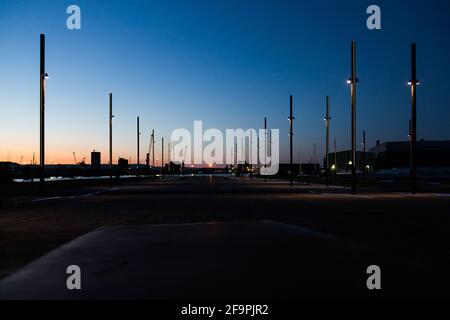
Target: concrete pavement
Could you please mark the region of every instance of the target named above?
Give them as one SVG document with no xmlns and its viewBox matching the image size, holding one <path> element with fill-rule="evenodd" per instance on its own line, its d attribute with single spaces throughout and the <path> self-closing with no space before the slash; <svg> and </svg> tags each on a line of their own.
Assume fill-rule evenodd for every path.
<svg viewBox="0 0 450 320">
<path fill-rule="evenodd" d="M 189 177 L 155 182 L 148 181 L 120 186 L 116 189 L 84 197 L 79 195 L 4 205 L 0 217 L 0 244 L 3 255 L 1 270 L 4 275 L 11 274 L 13 278 L 32 269 L 23 266 L 50 251 L 58 257 L 53 265 L 48 263 L 48 255 L 36 261 L 41 271 L 33 277 L 42 289 L 49 280 L 51 288 L 37 292 L 24 285 L 36 298 L 88 298 L 96 296 L 89 288 L 98 288 L 102 298 L 181 298 L 187 295 L 200 298 L 243 297 L 276 297 L 264 289 L 272 288 L 278 297 L 292 298 L 311 297 L 374 296 L 363 288 L 366 279 L 365 268 L 371 264 L 381 265 L 383 273 L 383 297 L 415 297 L 446 296 L 450 284 L 448 270 L 450 266 L 449 249 L 450 204 L 445 194 L 365 194 L 349 196 L 347 190 L 316 185 L 297 184 L 291 189 L 286 182 L 275 181 L 269 182 L 209 177 Z M 87 289 L 81 293 L 65 293 L 61 296 L 55 295 L 54 284 L 65 285 L 65 265 L 72 262 L 72 256 L 83 263 L 97 260 L 85 270 Z M 104 283 L 95 272 L 109 269 L 120 274 L 119 278 L 143 274 L 142 288 L 135 285 L 131 290 L 110 279 L 107 271 Z M 161 263 L 151 274 L 146 272 L 156 256 Z M 15 283 L 16 292 L 8 291 L 8 297 L 19 296 L 22 285 Z M 186 283 L 186 290 L 172 290 L 180 283 Z M 156 290 L 150 283 L 157 283 L 168 290 Z M 112 290 L 106 290 L 101 286 L 110 282 Z M 140 268 L 135 258 L 144 257 Z M 184 278 L 176 273 L 190 270 Z M 130 283 L 139 284 L 138 278 L 130 278 Z M 165 250 L 158 251 L 155 244 L 160 244 Z M 212 224 L 218 233 L 209 233 Z M 48 267 L 52 275 L 48 281 Z M 108 257 L 102 256 L 102 252 L 108 252 Z M 202 235 L 194 239 L 191 234 Z M 256 270 L 254 278 L 250 269 Z M 229 268 L 220 268 L 221 263 Z"/>
<path fill-rule="evenodd" d="M 299 227 L 268 221 L 250 221 L 246 222 L 227 222 L 129 227 L 117 227 L 101 228 L 82 236 L 51 252 L 0 282 L 0 299 L 242 299 L 276 299 L 306 297 L 341 297 L 351 293 L 354 297 L 365 292 L 364 264 L 361 260 L 361 248 L 349 242 L 343 242 L 331 236 Z M 81 290 L 68 290 L 66 286 L 66 270 L 69 265 L 78 265 L 81 269 Z M 335 274 L 337 265 L 340 273 Z"/>
</svg>

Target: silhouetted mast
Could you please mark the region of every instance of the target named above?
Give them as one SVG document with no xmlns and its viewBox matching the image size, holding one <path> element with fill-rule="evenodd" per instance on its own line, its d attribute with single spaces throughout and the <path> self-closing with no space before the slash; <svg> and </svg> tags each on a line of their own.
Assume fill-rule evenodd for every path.
<svg viewBox="0 0 450 320">
<path fill-rule="evenodd" d="M 112 105 L 112 93 L 110 93 L 109 96 L 109 162 L 110 180 L 112 184 L 112 162 L 113 164 L 112 155 L 112 123 L 114 115 L 113 116 Z"/>
<path fill-rule="evenodd" d="M 140 173 L 140 133 L 141 135 L 140 130 L 139 115 L 137 118 L 137 177 L 139 177 Z"/>
<path fill-rule="evenodd" d="M 291 94 L 290 97 L 290 114 L 289 118 L 290 128 L 289 132 L 290 142 L 290 186 L 293 186 L 293 119 L 294 121 L 293 112 L 293 98 Z"/>
<path fill-rule="evenodd" d="M 356 186 L 357 181 L 356 180 L 356 85 L 358 81 L 357 77 L 356 66 L 356 42 L 352 40 L 351 49 L 351 76 L 350 80 L 351 88 L 351 144 L 352 142 L 351 149 L 351 154 L 352 184 L 352 194 L 355 195 L 357 191 Z"/>
<path fill-rule="evenodd" d="M 330 122 L 329 109 L 329 96 L 327 96 L 326 99 L 326 113 L 325 117 L 326 133 L 326 149 L 325 153 L 326 179 L 326 184 L 328 187 L 330 183 L 329 174 L 329 126 Z"/>
<path fill-rule="evenodd" d="M 419 83 L 416 72 L 416 45 L 414 42 L 411 46 L 411 78 L 410 82 L 411 90 L 411 127 L 410 150 L 410 171 L 411 189 L 411 193 L 416 195 L 417 191 L 417 184 L 416 169 L 417 165 L 416 158 L 417 131 L 416 122 L 417 122 L 416 115 L 416 96 L 417 86 Z"/>
<path fill-rule="evenodd" d="M 164 168 L 164 139 L 162 136 L 162 146 L 161 144 L 162 151 L 161 158 L 162 156 L 161 163 L 161 174 L 163 174 Z"/>
<path fill-rule="evenodd" d="M 265 116 L 264 121 L 264 131 L 265 135 L 264 142 L 264 168 L 268 167 L 267 166 L 267 145 L 268 141 L 267 128 L 267 119 Z M 265 182 L 267 182 L 267 176 L 265 175 L 264 174 Z"/>
<path fill-rule="evenodd" d="M 39 76 L 40 82 L 40 191 L 42 195 L 45 193 L 45 74 L 45 35 L 40 33 L 40 72 Z"/>
</svg>

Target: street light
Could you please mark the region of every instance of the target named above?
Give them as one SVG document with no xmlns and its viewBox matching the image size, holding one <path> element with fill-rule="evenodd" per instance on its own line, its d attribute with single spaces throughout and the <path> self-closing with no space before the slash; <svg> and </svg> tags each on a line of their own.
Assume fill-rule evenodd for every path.
<svg viewBox="0 0 450 320">
<path fill-rule="evenodd" d="M 363 175 L 365 178 L 366 168 L 367 161 L 366 150 L 366 131 L 363 131 L 363 139 L 362 143 L 363 149 L 363 158 L 364 156 L 363 163 Z"/>
<path fill-rule="evenodd" d="M 326 111 L 324 119 L 325 123 L 326 135 L 326 143 L 325 156 L 326 176 L 326 183 L 327 187 L 328 187 L 330 183 L 329 170 L 329 124 L 331 117 L 330 119 L 329 112 L 329 96 L 327 96 L 326 99 Z"/>
<path fill-rule="evenodd" d="M 416 154 L 417 132 L 417 124 L 416 110 L 417 98 L 416 96 L 417 92 L 416 88 L 420 83 L 416 75 L 416 45 L 414 42 L 411 46 L 411 78 L 408 83 L 411 88 L 411 108 L 410 131 L 410 169 L 411 191 L 412 195 L 417 193 L 417 182 L 416 171 L 417 163 Z"/>
<path fill-rule="evenodd" d="M 40 71 L 39 75 L 40 89 L 40 191 L 41 195 L 45 195 L 45 81 L 48 77 L 48 75 L 45 71 L 45 34 L 40 34 Z"/>
<path fill-rule="evenodd" d="M 43 72 L 45 73 L 41 73 L 40 82 L 41 93 L 40 110 L 40 170 L 41 172 L 40 177 L 40 190 L 43 196 L 45 192 L 45 82 L 49 77 L 48 73 Z"/>
<path fill-rule="evenodd" d="M 137 120 L 137 176 L 139 179 L 140 175 L 140 139 L 139 139 L 141 134 L 140 129 L 140 120 L 138 115 Z"/>
<path fill-rule="evenodd" d="M 268 145 L 267 139 L 268 135 L 267 134 L 267 119 L 265 116 L 264 121 L 264 171 L 267 169 L 265 169 L 267 166 L 267 143 Z M 267 177 L 268 176 L 264 175 L 264 181 L 267 182 Z"/>
<path fill-rule="evenodd" d="M 351 47 L 351 77 L 346 81 L 351 87 L 351 153 L 352 163 L 351 167 L 352 171 L 352 194 L 355 195 L 356 193 L 356 94 L 357 84 L 359 81 L 357 77 L 356 66 L 357 68 L 356 59 L 356 42 L 352 40 Z"/>
<path fill-rule="evenodd" d="M 295 118 L 293 116 L 293 97 L 294 96 L 290 95 L 290 114 L 288 119 L 290 126 L 289 132 L 290 142 L 290 185 L 292 188 L 293 184 L 293 122 Z"/>
</svg>

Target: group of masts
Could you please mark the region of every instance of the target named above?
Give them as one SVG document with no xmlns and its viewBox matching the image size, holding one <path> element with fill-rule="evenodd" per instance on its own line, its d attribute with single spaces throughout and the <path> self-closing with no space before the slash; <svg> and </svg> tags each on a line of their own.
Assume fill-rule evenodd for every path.
<svg viewBox="0 0 450 320">
<path fill-rule="evenodd" d="M 416 142 L 417 138 L 416 129 L 416 95 L 418 82 L 416 72 L 416 43 L 411 44 L 411 77 L 409 84 L 411 87 L 411 109 L 410 130 L 409 134 L 410 138 L 410 169 L 411 191 L 414 195 L 417 191 L 416 170 L 417 165 L 416 156 Z M 356 102 L 357 84 L 359 81 L 357 77 L 356 60 L 356 42 L 352 40 L 351 47 L 351 76 L 348 81 L 350 85 L 351 99 L 351 148 L 352 194 L 356 194 L 357 190 L 357 182 L 356 169 L 357 165 L 356 156 Z M 41 192 L 44 193 L 45 179 L 45 82 L 48 76 L 45 70 L 45 35 L 41 34 L 40 37 L 40 184 Z M 328 95 L 326 98 L 326 111 L 325 115 L 326 131 L 325 163 L 326 185 L 330 184 L 329 138 L 330 114 L 329 116 L 330 99 Z M 292 186 L 294 181 L 293 172 L 293 123 L 294 119 L 293 112 L 293 98 L 291 94 L 290 99 L 289 130 L 290 158 L 290 185 Z M 112 136 L 113 115 L 112 102 L 112 92 L 109 95 L 109 165 L 110 179 L 112 180 L 113 170 L 112 147 L 113 149 Z M 139 177 L 140 171 L 140 128 L 139 117 L 137 117 L 137 172 Z M 149 165 L 149 160 L 150 152 L 152 152 L 152 158 L 153 168 L 155 165 L 155 141 L 154 130 L 152 130 L 149 152 L 147 155 L 147 165 Z M 267 118 L 264 118 L 264 127 L 266 135 L 264 150 L 265 157 L 264 162 L 264 167 L 267 167 L 267 140 L 270 139 L 267 129 Z M 162 172 L 164 169 L 164 139 L 162 136 L 161 164 Z M 364 158 L 364 174 L 366 160 L 365 147 L 366 149 L 365 130 L 363 134 Z M 336 140 L 334 140 L 335 163 L 336 165 Z M 169 158 L 170 156 L 170 142 L 169 144 Z M 258 139 L 258 150 L 259 148 L 259 137 Z"/>
<path fill-rule="evenodd" d="M 416 125 L 416 89 L 419 84 L 416 73 L 416 43 L 411 44 L 411 79 L 408 83 L 411 87 L 411 118 L 409 122 L 410 156 L 410 171 L 411 193 L 415 194 L 417 191 L 416 169 L 417 165 L 416 146 L 417 142 Z M 351 75 L 347 82 L 350 86 L 351 102 L 351 159 L 349 163 L 351 170 L 351 189 L 354 196 L 357 192 L 357 180 L 356 135 L 357 129 L 356 122 L 357 83 L 360 81 L 357 77 L 356 50 L 356 42 L 352 40 L 351 47 Z M 325 163 L 324 163 L 326 179 L 326 185 L 329 186 L 330 182 L 329 138 L 330 119 L 330 99 L 328 95 L 326 98 L 325 125 Z M 290 141 L 290 185 L 293 185 L 293 126 L 293 99 L 291 94 L 290 99 L 289 133 Z M 367 164 L 366 141 L 366 132 L 363 130 L 363 177 L 366 173 Z M 336 138 L 334 138 L 334 165 L 336 165 L 337 158 L 336 143 Z M 314 166 L 316 165 L 315 156 L 315 143 L 314 146 Z M 300 165 L 300 173 L 301 171 L 301 159 L 299 159 Z"/>
</svg>

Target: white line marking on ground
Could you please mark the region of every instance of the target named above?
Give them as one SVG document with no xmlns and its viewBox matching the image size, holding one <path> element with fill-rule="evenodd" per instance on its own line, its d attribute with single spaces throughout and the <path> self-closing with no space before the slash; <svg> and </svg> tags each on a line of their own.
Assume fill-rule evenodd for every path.
<svg viewBox="0 0 450 320">
<path fill-rule="evenodd" d="M 322 193 L 322 195 L 334 196 L 351 197 L 357 198 L 370 199 L 374 199 L 374 197 L 361 195 L 342 194 L 325 193 Z"/>
<path fill-rule="evenodd" d="M 50 200 L 62 199 L 64 197 L 47 197 L 49 198 L 44 198 L 34 199 L 33 202 L 47 201 Z"/>
<path fill-rule="evenodd" d="M 82 198 L 89 197 L 101 194 L 107 192 L 119 190 L 119 188 L 109 188 L 111 189 L 104 190 L 100 190 L 92 193 L 79 195 L 66 196 L 62 196 L 52 197 L 42 198 L 34 199 L 33 202 L 37 202 L 62 199 L 67 199 Z"/>
<path fill-rule="evenodd" d="M 325 184 L 318 184 L 303 182 L 297 182 L 297 184 L 305 186 L 318 187 L 322 188 L 327 187 Z M 333 185 L 331 185 L 327 188 L 332 189 L 338 189 L 347 190 L 351 190 L 351 188 L 349 187 Z"/>
</svg>

